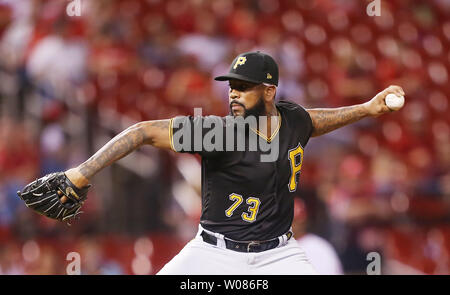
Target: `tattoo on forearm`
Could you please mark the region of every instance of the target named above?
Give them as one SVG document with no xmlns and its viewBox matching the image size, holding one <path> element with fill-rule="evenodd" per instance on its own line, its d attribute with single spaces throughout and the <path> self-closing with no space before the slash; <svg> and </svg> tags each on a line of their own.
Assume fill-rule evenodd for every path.
<svg viewBox="0 0 450 295">
<path fill-rule="evenodd" d="M 164 129 L 168 129 L 168 123 L 164 121 L 155 121 L 151 122 L 148 122 L 145 128 L 138 124 L 132 126 L 117 135 L 106 144 L 84 163 L 80 165 L 79 170 L 82 175 L 88 179 L 104 168 L 110 165 L 116 161 L 124 157 L 144 144 L 152 144 L 153 140 L 148 136 L 145 129 L 154 127 Z"/>
<path fill-rule="evenodd" d="M 161 130 L 165 132 L 168 132 L 169 128 L 169 120 L 158 120 L 160 121 L 155 121 L 149 122 L 148 127 L 152 128 L 156 128 Z M 147 144 L 152 145 L 155 143 L 153 138 L 149 137 L 148 136 L 145 142 Z"/>
<path fill-rule="evenodd" d="M 322 109 L 311 109 L 307 110 L 311 117 L 314 129 L 312 135 L 313 136 L 318 136 L 329 132 L 339 128 L 357 121 L 365 117 L 367 114 L 363 107 L 360 104 L 355 106 L 351 106 L 338 108 Z"/>
</svg>

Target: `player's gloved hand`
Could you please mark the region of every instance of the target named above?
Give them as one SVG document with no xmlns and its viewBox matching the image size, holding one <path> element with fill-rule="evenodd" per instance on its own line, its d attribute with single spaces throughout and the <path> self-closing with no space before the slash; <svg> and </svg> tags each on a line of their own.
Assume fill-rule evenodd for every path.
<svg viewBox="0 0 450 295">
<path fill-rule="evenodd" d="M 385 102 L 385 99 L 388 94 L 394 94 L 398 96 L 404 96 L 405 94 L 403 90 L 400 86 L 391 85 L 380 92 L 368 102 L 364 103 L 365 106 L 369 115 L 375 117 L 392 111 L 387 106 Z"/>
<path fill-rule="evenodd" d="M 81 188 L 77 188 L 67 177 L 64 172 L 50 173 L 32 182 L 23 188 L 23 190 L 17 192 L 18 196 L 24 201 L 26 206 L 31 209 L 40 214 L 53 219 L 66 222 L 70 225 L 70 222 L 78 215 L 82 213 L 80 210 L 84 202 L 87 198 L 87 195 L 90 185 L 87 185 Z"/>
</svg>

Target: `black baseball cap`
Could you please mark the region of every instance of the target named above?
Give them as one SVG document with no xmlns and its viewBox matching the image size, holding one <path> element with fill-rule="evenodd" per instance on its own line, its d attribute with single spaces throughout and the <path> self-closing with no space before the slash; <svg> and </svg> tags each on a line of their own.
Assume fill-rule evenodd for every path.
<svg viewBox="0 0 450 295">
<path fill-rule="evenodd" d="M 259 84 L 266 83 L 278 86 L 278 80 L 279 76 L 277 62 L 269 55 L 257 51 L 255 52 L 248 52 L 238 55 L 233 61 L 230 67 L 229 73 L 225 75 L 213 78 L 218 81 L 224 81 L 232 79 L 236 79 Z"/>
</svg>

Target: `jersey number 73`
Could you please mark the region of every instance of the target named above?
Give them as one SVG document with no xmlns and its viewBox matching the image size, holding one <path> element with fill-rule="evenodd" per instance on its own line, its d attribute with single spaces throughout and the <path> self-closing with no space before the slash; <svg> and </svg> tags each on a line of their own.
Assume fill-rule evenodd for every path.
<svg viewBox="0 0 450 295">
<path fill-rule="evenodd" d="M 248 222 L 252 222 L 256 220 L 256 216 L 257 216 L 260 205 L 260 200 L 254 197 L 250 197 L 246 199 L 246 204 L 249 205 L 247 212 L 242 212 L 241 217 L 244 221 Z M 233 193 L 229 195 L 229 199 L 234 202 L 226 211 L 225 209 L 225 214 L 227 217 L 231 217 L 238 206 L 242 203 L 244 199 L 241 195 Z"/>
</svg>

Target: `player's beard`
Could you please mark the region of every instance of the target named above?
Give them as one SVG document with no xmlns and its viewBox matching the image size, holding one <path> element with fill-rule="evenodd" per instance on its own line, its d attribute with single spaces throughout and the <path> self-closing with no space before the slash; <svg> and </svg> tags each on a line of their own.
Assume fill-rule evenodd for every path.
<svg viewBox="0 0 450 295">
<path fill-rule="evenodd" d="M 243 117 L 246 118 L 249 116 L 255 116 L 257 119 L 259 116 L 263 116 L 266 115 L 264 100 L 262 96 L 258 99 L 258 101 L 252 108 L 248 108 L 248 110 L 243 104 L 236 102 L 231 102 L 230 104 L 230 115 L 236 117 L 236 115 L 233 115 L 233 113 L 231 105 L 232 104 L 234 103 L 239 105 L 243 108 L 244 112 Z"/>
</svg>

